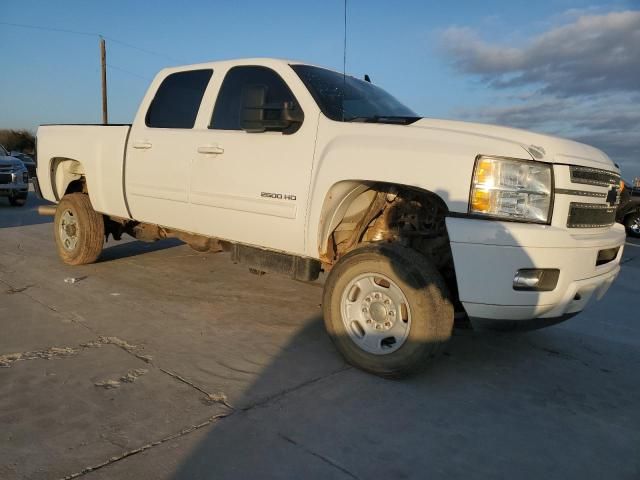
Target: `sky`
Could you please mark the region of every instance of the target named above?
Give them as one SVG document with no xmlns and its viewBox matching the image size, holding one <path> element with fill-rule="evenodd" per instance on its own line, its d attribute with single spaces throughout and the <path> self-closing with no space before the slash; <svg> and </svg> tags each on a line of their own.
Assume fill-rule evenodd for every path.
<svg viewBox="0 0 640 480">
<path fill-rule="evenodd" d="M 572 138 L 602 148 L 622 169 L 624 178 L 640 177 L 640 0 L 605 2 L 558 0 L 413 1 L 347 0 L 347 73 L 360 77 L 366 74 L 422 116 L 496 123 Z M 344 23 L 343 0 L 304 1 L 224 1 L 111 0 L 107 2 L 64 0 L 0 0 L 0 128 L 25 128 L 34 130 L 43 123 L 96 123 L 101 121 L 99 34 L 107 39 L 109 122 L 130 124 L 149 82 L 160 68 L 168 66 L 242 57 L 270 56 L 302 60 L 342 71 Z"/>
</svg>

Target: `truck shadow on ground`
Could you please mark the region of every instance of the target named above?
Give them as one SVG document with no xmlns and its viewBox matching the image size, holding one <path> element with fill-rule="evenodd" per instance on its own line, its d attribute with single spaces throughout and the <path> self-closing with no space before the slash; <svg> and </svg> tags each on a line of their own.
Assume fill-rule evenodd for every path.
<svg viewBox="0 0 640 480">
<path fill-rule="evenodd" d="M 107 242 L 103 250 L 97 263 L 107 262 L 125 258 L 163 250 L 183 245 L 183 242 L 177 239 L 164 239 L 152 243 L 135 240 L 120 243 L 116 243 L 111 245 Z"/>
<path fill-rule="evenodd" d="M 423 478 L 431 473 L 440 478 L 484 478 L 518 477 L 523 478 L 633 478 L 640 470 L 638 451 L 640 417 L 637 375 L 640 357 L 638 350 L 576 329 L 557 326 L 534 331 L 504 332 L 458 328 L 443 353 L 420 374 L 397 381 L 381 379 L 346 365 L 324 333 L 322 317 L 309 318 L 235 403 L 230 416 L 212 425 L 174 472 L 173 479 L 224 478 Z M 271 396 L 264 394 L 285 375 L 296 385 Z M 579 316 L 566 323 L 584 322 Z"/>
<path fill-rule="evenodd" d="M 521 478 L 538 478 L 553 468 L 559 478 L 595 478 L 633 450 L 628 445 L 624 454 L 615 440 L 605 447 L 614 429 L 606 429 L 606 425 L 624 424 L 626 408 L 633 409 L 633 399 L 615 397 L 620 389 L 633 380 L 630 371 L 614 370 L 583 347 L 580 340 L 556 329 L 509 334 L 456 330 L 449 346 L 423 373 L 398 381 L 384 380 L 341 364 L 335 351 L 324 336 L 321 317 L 310 320 L 248 390 L 228 418 L 218 421 L 174 472 L 173 479 L 237 478 L 421 478 L 429 472 L 439 472 L 438 478 L 467 478 L 471 470 L 476 478 L 500 476 L 500 472 L 529 472 Z M 291 370 L 294 365 L 308 365 L 309 380 L 273 398 L 255 398 L 268 386 Z M 325 354 L 313 359 L 308 353 L 311 342 L 321 342 Z M 333 366 L 319 376 L 312 362 L 320 362 Z M 595 463 L 590 443 L 601 444 Z M 636 422 L 640 415 L 630 412 Z"/>
</svg>

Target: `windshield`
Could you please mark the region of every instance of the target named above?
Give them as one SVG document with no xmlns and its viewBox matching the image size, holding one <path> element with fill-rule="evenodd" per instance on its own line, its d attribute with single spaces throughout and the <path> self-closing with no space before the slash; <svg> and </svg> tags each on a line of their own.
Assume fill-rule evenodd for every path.
<svg viewBox="0 0 640 480">
<path fill-rule="evenodd" d="M 312 95 L 325 115 L 332 120 L 341 121 L 370 121 L 395 123 L 399 120 L 403 123 L 408 123 L 418 120 L 419 116 L 384 90 L 368 82 L 325 69 L 307 65 L 292 65 L 293 70 L 297 73 Z"/>
<path fill-rule="evenodd" d="M 7 156 L 9 155 L 7 150 L 1 145 L 0 146 L 0 156 Z"/>
</svg>

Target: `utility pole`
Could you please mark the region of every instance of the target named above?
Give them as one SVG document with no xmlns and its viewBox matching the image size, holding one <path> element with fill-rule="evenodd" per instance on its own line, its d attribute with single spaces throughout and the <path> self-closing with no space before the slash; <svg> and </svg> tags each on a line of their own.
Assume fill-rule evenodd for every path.
<svg viewBox="0 0 640 480">
<path fill-rule="evenodd" d="M 102 98 L 102 121 L 104 125 L 108 124 L 108 118 L 107 95 L 107 87 L 106 64 L 106 52 L 105 39 L 101 37 L 100 38 L 101 67 Z"/>
</svg>

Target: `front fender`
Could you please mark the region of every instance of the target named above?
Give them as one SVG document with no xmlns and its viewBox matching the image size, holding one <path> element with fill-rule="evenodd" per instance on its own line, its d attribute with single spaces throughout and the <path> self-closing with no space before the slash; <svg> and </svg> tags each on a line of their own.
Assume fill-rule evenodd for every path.
<svg viewBox="0 0 640 480">
<path fill-rule="evenodd" d="M 516 158 L 531 159 L 531 155 L 518 143 L 492 138 L 453 132 L 445 132 L 402 125 L 374 124 L 357 124 L 332 121 L 322 117 L 320 121 L 310 189 L 309 212 L 307 219 L 306 254 L 315 257 L 322 253 L 322 230 L 329 223 L 335 223 L 334 212 L 326 206 L 335 207 L 342 204 L 342 198 L 335 198 L 335 195 L 349 195 L 353 188 L 336 189 L 336 185 L 346 181 L 368 184 L 383 182 L 411 187 L 431 192 L 439 196 L 451 212 L 466 213 L 475 158 L 481 153 Z"/>
</svg>

